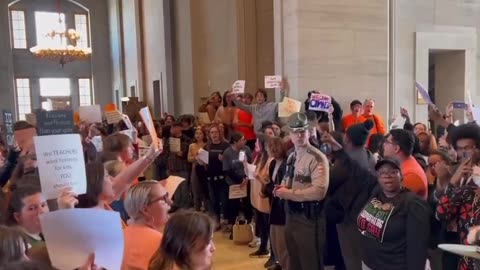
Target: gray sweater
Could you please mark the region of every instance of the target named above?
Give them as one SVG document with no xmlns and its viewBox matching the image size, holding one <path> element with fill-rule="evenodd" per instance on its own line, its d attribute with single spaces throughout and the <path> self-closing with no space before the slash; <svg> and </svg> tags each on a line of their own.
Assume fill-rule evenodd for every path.
<svg viewBox="0 0 480 270">
<path fill-rule="evenodd" d="M 246 111 L 250 112 L 252 114 L 254 123 L 254 130 L 256 133 L 260 131 L 262 123 L 265 121 L 269 121 L 274 122 L 278 120 L 278 103 L 274 102 L 266 102 L 262 104 L 257 104 L 247 105 L 234 99 L 234 104 L 239 108 Z"/>
</svg>

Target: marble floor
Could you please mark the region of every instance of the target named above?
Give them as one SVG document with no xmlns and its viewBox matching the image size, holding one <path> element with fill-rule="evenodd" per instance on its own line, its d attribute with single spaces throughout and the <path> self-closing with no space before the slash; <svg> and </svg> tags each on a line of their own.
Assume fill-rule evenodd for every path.
<svg viewBox="0 0 480 270">
<path fill-rule="evenodd" d="M 249 254 L 257 250 L 255 248 L 251 248 L 247 246 L 234 245 L 232 240 L 229 240 L 228 235 L 223 234 L 219 232 L 215 234 L 214 239 L 216 247 L 216 251 L 214 257 L 214 261 L 213 270 L 260 270 L 265 269 L 263 266 L 268 259 L 269 258 L 249 258 Z"/>
</svg>

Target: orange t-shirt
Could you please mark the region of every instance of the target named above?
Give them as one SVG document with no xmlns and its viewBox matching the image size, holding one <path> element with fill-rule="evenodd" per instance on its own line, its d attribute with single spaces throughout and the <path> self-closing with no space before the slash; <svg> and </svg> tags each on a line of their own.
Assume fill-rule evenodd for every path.
<svg viewBox="0 0 480 270">
<path fill-rule="evenodd" d="M 415 158 L 411 155 L 408 159 L 402 162 L 401 167 L 403 175 L 403 186 L 407 188 L 421 197 L 425 200 L 427 200 L 428 194 L 428 182 L 426 174 Z"/>
<path fill-rule="evenodd" d="M 385 135 L 386 133 L 386 129 L 384 125 L 383 121 L 381 117 L 375 114 L 372 115 L 361 115 L 363 116 L 365 122 L 368 119 L 372 120 L 374 124 L 373 128 L 371 130 L 370 135 L 378 134 Z"/>
<path fill-rule="evenodd" d="M 162 233 L 146 226 L 136 225 L 130 225 L 124 229 L 124 255 L 122 265 L 122 270 L 148 270 L 149 263 L 152 257 L 160 246 L 162 238 Z"/>
<path fill-rule="evenodd" d="M 365 122 L 366 121 L 365 116 L 364 118 L 361 114 L 359 117 L 355 117 L 353 114 L 350 114 L 343 117 L 342 122 L 342 126 L 344 131 L 345 131 L 350 127 L 353 125 Z"/>
</svg>

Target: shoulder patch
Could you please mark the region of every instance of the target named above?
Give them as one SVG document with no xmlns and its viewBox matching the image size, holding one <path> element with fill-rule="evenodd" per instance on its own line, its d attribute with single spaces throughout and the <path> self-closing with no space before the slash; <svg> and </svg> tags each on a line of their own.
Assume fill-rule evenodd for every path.
<svg viewBox="0 0 480 270">
<path fill-rule="evenodd" d="M 307 145 L 307 153 L 308 153 L 315 157 L 315 158 L 319 163 L 323 162 L 324 158 L 326 159 L 325 155 L 318 149 L 313 146 L 309 145 L 308 147 Z"/>
</svg>

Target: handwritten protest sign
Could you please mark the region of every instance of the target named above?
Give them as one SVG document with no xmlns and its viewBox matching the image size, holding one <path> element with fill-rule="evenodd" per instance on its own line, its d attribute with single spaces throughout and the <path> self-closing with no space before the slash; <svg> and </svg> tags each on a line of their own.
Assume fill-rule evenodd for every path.
<svg viewBox="0 0 480 270">
<path fill-rule="evenodd" d="M 74 133 L 74 126 L 73 111 L 69 110 L 65 110 L 61 111 L 42 111 L 38 113 L 38 136 L 51 135 L 66 134 L 70 134 Z"/>
<path fill-rule="evenodd" d="M 150 111 L 148 107 L 145 107 L 140 110 L 140 114 L 143 121 L 147 128 L 147 129 L 152 137 L 152 142 L 156 148 L 157 147 L 159 146 L 159 142 L 155 127 L 153 121 Z"/>
<path fill-rule="evenodd" d="M 239 185 L 230 185 L 229 188 L 229 195 L 228 193 L 229 199 L 238 199 L 247 197 L 247 185 L 244 185 L 244 186 L 237 184 Z"/>
<path fill-rule="evenodd" d="M 278 75 L 275 75 L 271 76 L 265 76 L 264 81 L 265 88 L 280 88 L 282 83 L 282 76 Z"/>
<path fill-rule="evenodd" d="M 116 106 L 116 104 L 112 103 L 111 104 L 107 104 L 105 107 L 105 113 L 106 119 L 108 124 L 115 124 L 121 121 L 122 119 L 122 115 L 118 110 Z"/>
<path fill-rule="evenodd" d="M 419 94 L 420 94 L 423 100 L 429 104 L 434 104 L 431 99 L 429 95 L 427 90 L 418 82 L 415 82 L 415 85 Z"/>
<path fill-rule="evenodd" d="M 330 112 L 331 102 L 331 97 L 327 95 L 313 93 L 311 96 L 309 103 L 309 110 L 326 112 Z"/>
<path fill-rule="evenodd" d="M 2 112 L 3 118 L 5 138 L 5 142 L 6 142 L 8 146 L 12 147 L 15 143 L 14 133 L 13 128 L 13 113 L 7 110 L 3 110 Z"/>
<path fill-rule="evenodd" d="M 42 192 L 47 199 L 56 199 L 62 190 L 66 187 L 71 187 L 73 192 L 78 195 L 86 193 L 86 175 L 82 144 L 80 135 L 76 134 L 61 135 L 39 136 L 35 137 L 35 146 L 37 157 L 37 161 L 40 177 Z"/>
<path fill-rule="evenodd" d="M 238 80 L 233 84 L 232 88 L 232 92 L 235 94 L 240 94 L 244 93 L 245 89 L 245 80 Z"/>
<path fill-rule="evenodd" d="M 90 106 L 83 106 L 79 107 L 79 117 L 81 121 L 84 121 L 88 123 L 102 123 L 102 116 L 101 109 L 100 105 L 92 105 Z"/>
<path fill-rule="evenodd" d="M 284 98 L 283 102 L 279 103 L 278 110 L 278 116 L 281 117 L 288 117 L 292 115 L 293 113 L 300 112 L 301 106 L 301 102 L 291 98 L 285 97 Z"/>
</svg>

